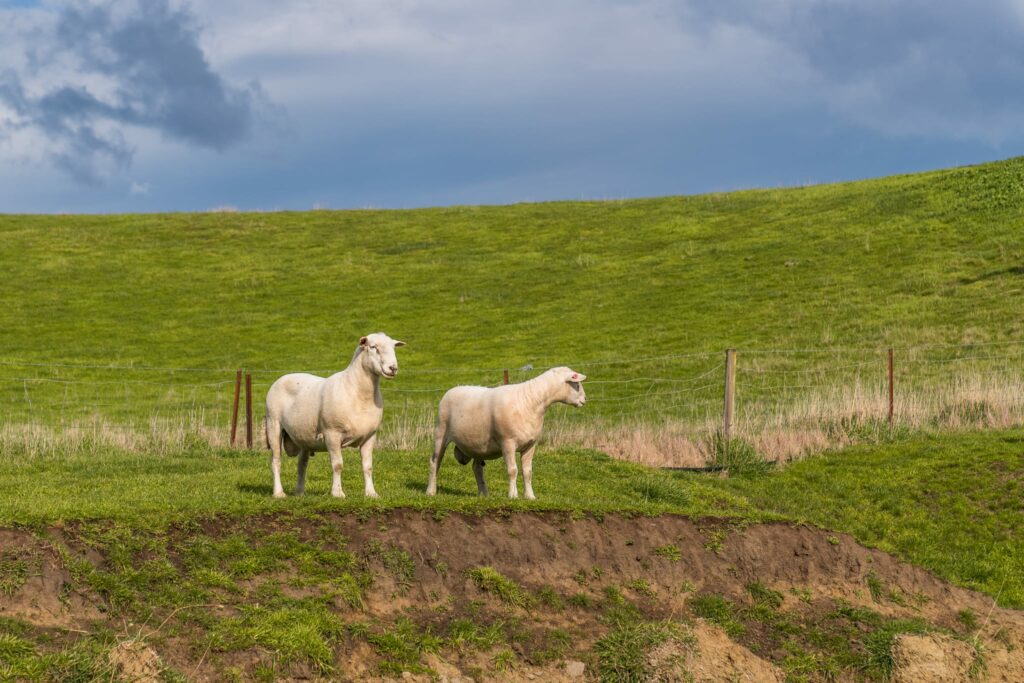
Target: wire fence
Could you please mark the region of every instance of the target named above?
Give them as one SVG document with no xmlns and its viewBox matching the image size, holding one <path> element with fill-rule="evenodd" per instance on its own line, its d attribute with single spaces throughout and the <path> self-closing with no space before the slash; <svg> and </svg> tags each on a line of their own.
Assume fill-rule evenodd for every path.
<svg viewBox="0 0 1024 683">
<path fill-rule="evenodd" d="M 738 433 L 757 440 L 766 434 L 803 431 L 835 432 L 831 425 L 886 420 L 891 408 L 896 424 L 950 426 L 968 422 L 995 425 L 1021 424 L 1024 413 L 1024 340 L 961 344 L 923 344 L 893 347 L 893 406 L 888 405 L 889 384 L 886 348 L 853 346 L 808 348 L 739 348 L 737 352 L 735 425 Z M 151 425 L 156 421 L 186 420 L 213 435 L 227 434 L 231 420 L 237 367 L 182 367 L 113 362 L 0 358 L 0 425 L 32 425 L 71 429 L 91 421 L 115 425 Z M 679 433 L 706 434 L 722 423 L 725 355 L 721 350 L 683 353 L 610 357 L 562 363 L 587 375 L 588 405 L 581 410 L 561 409 L 550 411 L 547 430 L 568 443 L 575 439 L 589 446 L 601 440 L 593 435 L 602 429 L 607 436 L 630 425 L 636 430 L 669 425 Z M 459 384 L 499 385 L 507 371 L 511 383 L 527 380 L 546 369 L 535 361 L 514 367 L 422 367 L 404 360 L 398 379 L 381 382 L 386 408 L 382 436 L 395 429 L 407 432 L 394 442 L 401 447 L 425 438 L 432 426 L 431 414 L 444 391 Z M 252 379 L 256 442 L 260 444 L 263 397 L 274 379 L 297 369 L 242 368 Z M 342 368 L 307 370 L 322 377 Z"/>
</svg>

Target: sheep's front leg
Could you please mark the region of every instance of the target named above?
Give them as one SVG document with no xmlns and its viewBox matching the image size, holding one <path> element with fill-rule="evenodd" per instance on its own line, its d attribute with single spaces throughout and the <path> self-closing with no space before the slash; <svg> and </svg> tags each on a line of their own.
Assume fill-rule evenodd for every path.
<svg viewBox="0 0 1024 683">
<path fill-rule="evenodd" d="M 514 441 L 505 441 L 502 445 L 502 451 L 509 480 L 509 498 L 515 499 L 518 498 L 517 481 L 517 477 L 518 471 L 516 463 L 516 445 Z"/>
<path fill-rule="evenodd" d="M 475 475 L 478 488 L 478 496 L 488 496 L 488 491 L 484 476 L 484 459 L 474 459 L 473 464 L 473 470 Z"/>
<path fill-rule="evenodd" d="M 532 444 L 527 450 L 523 452 L 521 457 L 522 461 L 522 466 L 524 481 L 524 495 L 527 500 L 535 500 L 535 497 L 532 486 L 532 461 L 536 448 L 536 444 Z"/>
<path fill-rule="evenodd" d="M 297 481 L 295 493 L 297 495 L 303 495 L 304 491 L 308 462 L 310 455 L 310 451 L 304 450 L 299 452 L 297 459 Z"/>
<path fill-rule="evenodd" d="M 376 433 L 364 441 L 360 447 L 360 451 L 364 478 L 364 493 L 367 498 L 378 498 L 379 496 L 375 490 L 372 477 L 373 465 L 373 451 L 376 440 Z"/>
<path fill-rule="evenodd" d="M 342 435 L 336 432 L 323 434 L 324 439 L 329 453 L 332 470 L 332 483 L 331 496 L 344 499 L 345 495 L 342 488 L 341 477 L 343 464 L 342 449 Z"/>
</svg>

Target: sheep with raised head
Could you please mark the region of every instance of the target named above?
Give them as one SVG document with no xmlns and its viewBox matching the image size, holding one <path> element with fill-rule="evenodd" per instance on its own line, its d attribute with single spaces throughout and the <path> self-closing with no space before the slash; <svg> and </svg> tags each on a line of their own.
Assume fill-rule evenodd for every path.
<svg viewBox="0 0 1024 683">
<path fill-rule="evenodd" d="M 487 489 L 483 474 L 484 461 L 504 457 L 509 483 L 509 498 L 518 498 L 516 452 L 521 453 L 525 498 L 535 499 L 532 484 L 532 462 L 548 408 L 558 401 L 581 408 L 587 400 L 582 383 L 587 377 L 566 367 L 557 367 L 525 382 L 491 388 L 475 386 L 460 386 L 450 389 L 440 400 L 433 452 L 431 459 L 427 495 L 436 495 L 437 474 L 448 444 L 454 444 L 454 457 L 463 466 L 472 459 L 479 495 L 487 495 Z"/>
<path fill-rule="evenodd" d="M 280 480 L 281 451 L 298 457 L 296 495 L 304 493 L 306 470 L 309 457 L 315 452 L 329 452 L 332 470 L 332 496 L 344 497 L 341 481 L 343 447 L 358 448 L 361 455 L 366 497 L 377 497 L 372 478 L 372 460 L 377 431 L 383 414 L 383 404 L 380 388 L 380 378 L 394 378 L 399 370 L 395 348 L 405 344 L 381 332 L 362 337 L 347 368 L 326 378 L 304 373 L 295 373 L 282 376 L 268 390 L 266 402 L 266 432 L 267 444 L 271 451 L 271 467 L 273 475 L 273 497 L 278 498 L 286 497 Z"/>
</svg>

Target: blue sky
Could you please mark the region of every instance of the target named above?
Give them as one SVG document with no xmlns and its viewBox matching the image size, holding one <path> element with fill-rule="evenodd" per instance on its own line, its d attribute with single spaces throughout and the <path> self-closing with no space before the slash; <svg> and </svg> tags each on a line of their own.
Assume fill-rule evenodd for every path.
<svg viewBox="0 0 1024 683">
<path fill-rule="evenodd" d="M 67 2 L 0 1 L 0 212 L 118 212 L 201 210 L 229 206 L 246 210 L 415 206 L 648 196 L 828 182 L 972 163 L 1024 154 L 1024 0 L 957 2 L 905 0 L 559 0 L 274 0 Z"/>
</svg>

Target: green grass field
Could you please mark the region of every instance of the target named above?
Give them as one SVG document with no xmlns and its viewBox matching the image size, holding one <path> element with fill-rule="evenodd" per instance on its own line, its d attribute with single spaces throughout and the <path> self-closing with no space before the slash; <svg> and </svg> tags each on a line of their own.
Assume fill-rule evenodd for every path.
<svg viewBox="0 0 1024 683">
<path fill-rule="evenodd" d="M 954 377 L 1018 376 L 1024 363 L 1021 320 L 1015 303 L 1024 289 L 1024 158 L 985 165 L 836 185 L 625 201 L 555 203 L 392 211 L 337 211 L 96 216 L 0 216 L 0 288 L 6 295 L 0 314 L 0 406 L 9 420 L 59 424 L 95 417 L 144 423 L 155 415 L 173 418 L 189 412 L 222 429 L 227 424 L 234 368 L 253 371 L 257 401 L 275 376 L 292 370 L 334 371 L 345 366 L 360 335 L 378 329 L 405 340 L 400 377 L 384 388 L 392 419 L 403 411 L 419 423 L 444 389 L 459 383 L 497 384 L 508 367 L 514 381 L 531 375 L 519 368 L 572 364 L 592 378 L 586 414 L 565 412 L 563 420 L 678 417 L 699 423 L 719 414 L 722 349 L 739 348 L 739 417 L 772 416 L 779 407 L 860 383 L 875 393 L 884 381 L 883 349 L 897 347 L 898 400 L 927 396 Z"/>
</svg>

